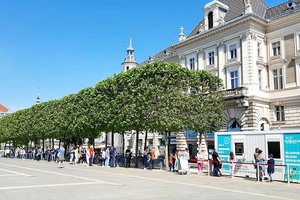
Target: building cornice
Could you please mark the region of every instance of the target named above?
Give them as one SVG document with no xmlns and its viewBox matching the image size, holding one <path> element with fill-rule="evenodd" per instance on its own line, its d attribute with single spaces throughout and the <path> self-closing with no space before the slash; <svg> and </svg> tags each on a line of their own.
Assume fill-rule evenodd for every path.
<svg viewBox="0 0 300 200">
<path fill-rule="evenodd" d="M 197 35 L 191 37 L 182 42 L 179 43 L 173 46 L 176 49 L 187 46 L 191 44 L 195 43 L 199 41 L 213 36 L 217 34 L 228 30 L 238 26 L 242 24 L 249 23 L 255 23 L 265 28 L 267 27 L 267 21 L 266 21 L 258 16 L 257 16 L 254 14 L 249 14 L 242 16 L 224 24 L 204 32 Z"/>
</svg>

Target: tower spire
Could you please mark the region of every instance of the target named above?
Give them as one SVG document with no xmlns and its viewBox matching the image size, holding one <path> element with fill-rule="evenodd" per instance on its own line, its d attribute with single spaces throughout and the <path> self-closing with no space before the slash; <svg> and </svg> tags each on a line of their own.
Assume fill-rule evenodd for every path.
<svg viewBox="0 0 300 200">
<path fill-rule="evenodd" d="M 180 28 L 179 38 L 179 42 L 180 42 L 186 39 L 186 37 L 184 33 L 184 29 L 182 25 Z"/>
<path fill-rule="evenodd" d="M 128 46 L 127 51 L 130 50 L 134 51 L 133 47 L 132 46 L 132 34 L 130 34 L 130 38 L 129 47 Z"/>
<path fill-rule="evenodd" d="M 122 64 L 123 68 L 123 71 L 125 71 L 129 70 L 138 66 L 138 62 L 137 64 L 136 59 L 134 53 L 134 49 L 132 43 L 132 34 L 130 34 L 129 47 L 128 45 L 127 51 L 127 55 Z"/>
<path fill-rule="evenodd" d="M 36 104 L 40 104 L 40 98 L 39 89 L 38 87 L 38 91 L 36 99 Z"/>
</svg>

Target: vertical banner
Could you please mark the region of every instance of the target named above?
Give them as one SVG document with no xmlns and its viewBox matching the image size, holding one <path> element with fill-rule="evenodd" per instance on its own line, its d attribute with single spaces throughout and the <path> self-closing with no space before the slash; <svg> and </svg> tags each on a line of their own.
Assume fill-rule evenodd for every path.
<svg viewBox="0 0 300 200">
<path fill-rule="evenodd" d="M 218 135 L 217 144 L 217 149 L 219 156 L 221 160 L 222 161 L 227 162 L 228 160 L 229 155 L 231 151 L 231 135 Z M 222 170 L 223 173 L 226 174 L 230 174 L 230 169 L 229 164 L 227 164 L 223 163 Z"/>
<path fill-rule="evenodd" d="M 290 177 L 291 181 L 300 181 L 300 133 L 292 133 L 290 134 L 284 134 L 284 152 L 285 164 L 290 166 L 291 171 L 290 173 Z"/>
</svg>

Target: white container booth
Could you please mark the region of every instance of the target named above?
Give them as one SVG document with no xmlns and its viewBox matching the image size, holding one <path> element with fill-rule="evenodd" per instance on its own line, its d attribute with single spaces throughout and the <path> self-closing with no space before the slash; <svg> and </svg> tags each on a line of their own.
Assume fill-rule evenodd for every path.
<svg viewBox="0 0 300 200">
<path fill-rule="evenodd" d="M 229 164 L 227 163 L 230 152 L 233 152 L 236 157 L 237 162 L 241 162 L 235 165 L 235 176 L 251 177 L 256 178 L 256 170 L 254 166 L 254 157 L 255 149 L 257 148 L 261 149 L 266 161 L 268 160 L 268 155 L 273 154 L 275 162 L 275 165 L 283 165 L 281 166 L 275 166 L 275 172 L 272 179 L 276 180 L 287 181 L 289 177 L 292 182 L 300 182 L 300 130 L 276 130 L 272 131 L 261 131 L 227 132 L 219 132 L 215 133 L 215 147 L 223 163 L 222 170 L 224 174 L 229 174 Z"/>
</svg>

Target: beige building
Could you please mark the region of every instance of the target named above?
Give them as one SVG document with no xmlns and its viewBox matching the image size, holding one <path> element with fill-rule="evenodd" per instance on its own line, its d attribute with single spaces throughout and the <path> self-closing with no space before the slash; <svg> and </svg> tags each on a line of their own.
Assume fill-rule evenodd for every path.
<svg viewBox="0 0 300 200">
<path fill-rule="evenodd" d="M 193 70 L 207 70 L 222 79 L 226 90 L 226 98 L 225 123 L 221 131 L 260 131 L 272 129 L 291 129 L 300 128 L 300 11 L 300 0 L 284 1 L 280 5 L 270 8 L 261 0 L 215 0 L 205 5 L 203 9 L 204 17 L 196 26 L 189 35 L 185 36 L 182 26 L 180 29 L 179 40 L 178 44 L 174 45 L 151 57 L 152 60 L 160 60 L 177 63 L 186 68 Z"/>
<path fill-rule="evenodd" d="M 213 0 L 203 8 L 204 17 L 186 37 L 183 27 L 180 27 L 179 42 L 150 57 L 148 61 L 159 60 L 178 64 L 191 70 L 207 70 L 222 79 L 226 91 L 225 104 L 225 122 L 220 131 L 261 131 L 282 129 L 283 130 L 300 128 L 300 0 L 293 0 L 285 1 L 274 7 L 268 7 L 263 0 Z M 189 149 L 196 149 L 195 140 L 185 140 L 181 134 L 177 138 L 177 149 L 181 150 L 189 144 Z M 213 147 L 213 135 L 210 134 L 208 142 L 209 149 Z"/>
</svg>

